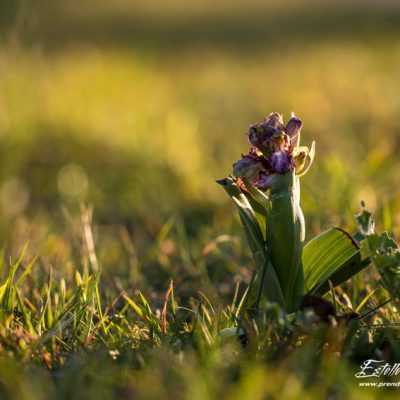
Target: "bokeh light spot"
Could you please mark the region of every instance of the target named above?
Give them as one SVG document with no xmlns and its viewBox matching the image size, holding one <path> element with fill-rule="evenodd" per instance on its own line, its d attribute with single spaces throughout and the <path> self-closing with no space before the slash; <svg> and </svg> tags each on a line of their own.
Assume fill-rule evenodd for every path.
<svg viewBox="0 0 400 400">
<path fill-rule="evenodd" d="M 27 186 L 25 182 L 21 179 L 17 177 L 13 177 L 8 180 L 1 186 L 0 197 L 0 201 L 4 215 L 10 216 L 14 216 L 19 214 L 24 211 L 28 203 L 29 199 L 29 191 Z"/>
<path fill-rule="evenodd" d="M 65 166 L 59 171 L 57 179 L 57 183 L 59 192 L 62 198 L 66 200 L 73 200 L 77 201 L 82 200 L 86 197 L 89 187 L 89 180 L 86 172 L 83 167 L 77 164 L 72 163 Z"/>
</svg>

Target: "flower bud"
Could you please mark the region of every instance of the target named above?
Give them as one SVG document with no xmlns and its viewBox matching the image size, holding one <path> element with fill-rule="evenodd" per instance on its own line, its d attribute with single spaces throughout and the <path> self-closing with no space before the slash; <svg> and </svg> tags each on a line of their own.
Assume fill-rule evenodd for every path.
<svg viewBox="0 0 400 400">
<path fill-rule="evenodd" d="M 290 137 L 292 146 L 295 147 L 299 145 L 300 139 L 300 132 L 303 125 L 302 120 L 298 119 L 292 112 L 292 116 L 291 118 L 288 122 L 286 126 L 286 134 Z"/>
<path fill-rule="evenodd" d="M 272 127 L 279 130 L 283 130 L 286 128 L 285 127 L 283 123 L 282 115 L 276 112 L 274 112 L 265 117 L 265 125 L 268 126 Z"/>
</svg>

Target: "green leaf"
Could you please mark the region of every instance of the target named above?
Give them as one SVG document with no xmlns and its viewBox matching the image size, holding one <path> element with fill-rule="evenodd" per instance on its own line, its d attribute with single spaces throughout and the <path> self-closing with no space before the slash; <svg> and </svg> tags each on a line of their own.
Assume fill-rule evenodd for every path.
<svg viewBox="0 0 400 400">
<path fill-rule="evenodd" d="M 385 231 L 379 235 L 374 233 L 368 236 L 361 242 L 362 246 L 362 255 L 375 264 L 381 276 L 381 280 L 380 282 L 390 294 L 397 307 L 400 308 L 400 252 L 397 244 Z"/>
<path fill-rule="evenodd" d="M 267 195 L 258 189 L 247 179 L 243 178 L 244 183 L 249 193 L 244 193 L 253 210 L 261 230 L 265 242 L 267 239 L 267 213 L 269 206 L 269 199 Z"/>
<path fill-rule="evenodd" d="M 333 273 L 330 279 L 334 287 L 335 287 L 345 282 L 351 278 L 359 272 L 370 265 L 371 263 L 370 259 L 361 259 L 359 254 L 356 255 L 341 266 L 337 271 Z M 315 293 L 322 295 L 326 293 L 329 289 L 327 282 L 323 283 Z"/>
<path fill-rule="evenodd" d="M 266 301 L 278 303 L 281 307 L 285 307 L 285 302 L 284 297 L 282 292 L 282 288 L 275 271 L 272 265 L 268 260 L 265 265 L 263 271 L 257 274 L 254 286 L 254 290 L 252 295 L 250 299 L 252 304 L 254 299 L 254 295 L 260 291 L 260 288 L 263 288 L 262 293 L 264 293 Z M 256 306 L 259 299 L 257 297 L 256 302 Z"/>
<path fill-rule="evenodd" d="M 261 269 L 264 264 L 265 246 L 264 237 L 254 211 L 245 195 L 231 178 L 227 178 L 217 182 L 222 185 L 228 194 L 237 205 L 241 221 L 245 231 L 254 260 L 257 268 Z"/>
<path fill-rule="evenodd" d="M 261 231 L 263 240 L 265 242 L 267 238 L 267 226 L 266 209 L 250 195 L 249 194 L 245 194 L 246 197 L 253 211 Z"/>
<path fill-rule="evenodd" d="M 363 236 L 368 236 L 374 234 L 375 225 L 375 221 L 372 217 L 373 213 L 365 209 L 363 209 L 362 212 L 356 215 L 356 221 L 359 233 Z"/>
<path fill-rule="evenodd" d="M 362 247 L 361 252 L 363 258 L 370 257 L 375 258 L 380 254 L 384 254 L 389 253 L 393 250 L 397 250 L 398 246 L 396 242 L 390 237 L 386 231 L 385 231 L 380 234 L 373 233 L 373 234 L 367 236 L 361 243 Z"/>
<path fill-rule="evenodd" d="M 278 279 L 275 271 L 267 258 L 266 252 L 267 248 L 265 241 L 266 231 L 266 217 L 268 201 L 268 197 L 247 183 L 249 191 L 249 196 L 245 195 L 231 178 L 227 178 L 217 182 L 221 184 L 237 206 L 242 224 L 248 240 L 250 249 L 258 271 L 254 286 L 251 291 L 249 300 L 252 305 L 255 301 L 261 285 L 263 287 L 268 301 L 276 302 L 281 305 L 284 304 L 281 286 Z M 261 271 L 265 268 L 264 277 Z M 263 231 L 260 226 L 264 226 Z"/>
<path fill-rule="evenodd" d="M 307 292 L 323 294 L 329 290 L 329 279 L 334 287 L 349 279 L 358 272 L 370 264 L 370 259 L 361 260 L 360 248 L 348 233 L 338 228 L 331 228 L 311 240 L 304 248 L 302 260 L 304 270 L 305 284 Z"/>
</svg>

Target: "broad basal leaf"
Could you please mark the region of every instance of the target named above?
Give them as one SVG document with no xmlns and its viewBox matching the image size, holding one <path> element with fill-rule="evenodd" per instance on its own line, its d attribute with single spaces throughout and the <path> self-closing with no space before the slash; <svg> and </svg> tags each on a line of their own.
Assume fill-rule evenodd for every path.
<svg viewBox="0 0 400 400">
<path fill-rule="evenodd" d="M 334 287 L 344 282 L 361 270 L 370 264 L 369 258 L 361 261 L 360 248 L 354 239 L 344 231 L 338 228 L 331 228 L 311 240 L 304 248 L 302 259 L 303 263 L 306 291 L 310 293 L 318 293 L 322 294 L 329 290 L 328 279 L 332 282 Z"/>
</svg>

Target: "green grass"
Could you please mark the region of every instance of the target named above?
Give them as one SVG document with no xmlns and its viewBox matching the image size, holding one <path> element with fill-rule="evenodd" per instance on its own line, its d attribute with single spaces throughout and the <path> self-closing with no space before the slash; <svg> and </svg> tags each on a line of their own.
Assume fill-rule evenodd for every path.
<svg viewBox="0 0 400 400">
<path fill-rule="evenodd" d="M 398 390 L 361 388 L 353 376 L 364 359 L 376 357 L 398 362 L 398 313 L 392 301 L 377 309 L 389 296 L 375 267 L 369 269 L 335 291 L 337 309 L 349 307 L 367 316 L 361 321 L 331 327 L 316 322 L 305 311 L 294 320 L 272 307 L 263 318 L 245 319 L 250 341 L 245 349 L 233 338 L 221 339 L 218 330 L 236 325 L 239 306 L 254 269 L 233 205 L 214 181 L 231 173 L 231 165 L 248 147 L 243 138 L 248 126 L 273 110 L 289 115 L 292 110 L 304 121 L 302 143 L 317 142 L 315 164 L 302 182 L 302 207 L 307 221 L 307 240 L 333 225 L 355 232 L 354 216 L 362 199 L 375 213 L 378 231 L 387 230 L 398 240 L 400 229 L 399 149 L 400 57 L 396 4 L 378 8 L 368 3 L 319 5 L 314 2 L 251 2 L 245 7 L 239 2 L 204 2 L 183 7 L 181 2 L 157 2 L 157 7 L 119 2 L 52 2 L 42 1 L 0 6 L 0 245 L 3 263 L 0 282 L 0 397 L 13 399 L 70 398 L 199 398 L 356 398 L 395 397 Z M 166 310 L 167 326 L 163 334 L 162 313 L 171 278 L 174 283 L 174 308 L 169 297 Z"/>
<path fill-rule="evenodd" d="M 39 259 L 29 257 L 27 248 L 23 248 L 18 259 L 10 259 L 9 266 L 3 266 L 4 279 L 0 287 L 0 328 L 3 398 L 21 398 L 25 399 L 56 398 L 155 398 L 170 396 L 178 398 L 264 398 L 268 395 L 274 398 L 300 398 L 336 398 L 364 396 L 365 388 L 359 388 L 354 374 L 366 358 L 381 358 L 394 363 L 400 355 L 397 346 L 399 316 L 392 302 L 387 302 L 389 295 L 378 283 L 370 269 L 368 281 L 359 278 L 332 293 L 337 311 L 357 311 L 362 317 L 352 320 L 335 317 L 328 323 L 322 323 L 317 314 L 309 310 L 286 316 L 277 306 L 267 305 L 256 315 L 245 313 L 246 304 L 245 283 L 238 283 L 235 295 L 217 298 L 197 290 L 185 299 L 183 286 L 192 280 L 191 289 L 195 287 L 194 280 L 200 280 L 202 290 L 207 290 L 208 277 L 205 269 L 192 270 L 189 274 L 183 264 L 177 275 L 188 273 L 184 283 L 170 283 L 169 294 L 160 293 L 155 297 L 135 291 L 136 286 L 114 273 L 101 276 L 96 255 L 91 248 L 91 226 L 84 225 L 85 236 L 81 238 L 80 267 L 62 271 L 44 267 Z M 210 243 L 199 255 L 206 261 L 216 249 L 216 243 Z M 174 225 L 169 232 L 161 233 L 159 239 L 177 241 Z M 246 342 L 235 339 L 235 332 L 243 329 L 247 332 Z M 380 389 L 379 396 L 395 396 L 395 391 Z M 150 295 L 149 284 L 140 283 Z M 238 321 L 243 328 L 234 328 Z M 368 392 L 369 397 L 374 398 L 374 392 Z M 141 281 L 145 277 L 135 276 Z"/>
</svg>

